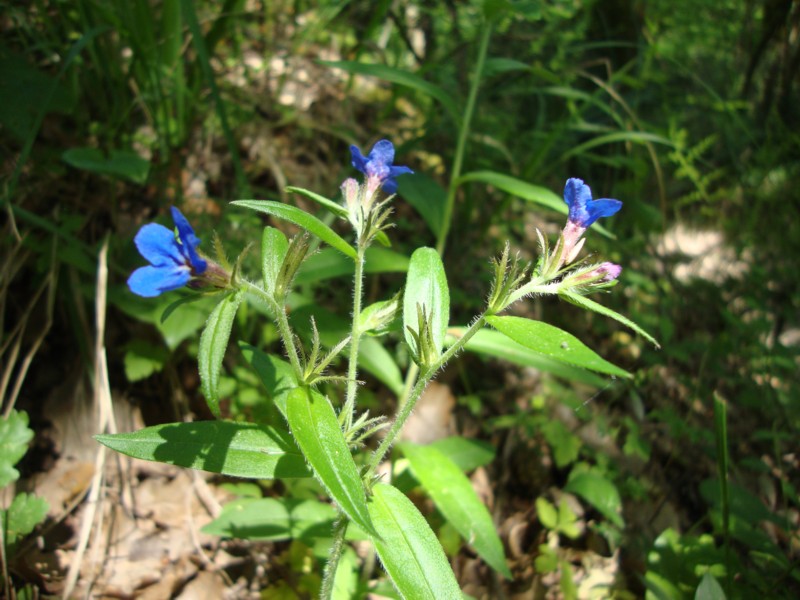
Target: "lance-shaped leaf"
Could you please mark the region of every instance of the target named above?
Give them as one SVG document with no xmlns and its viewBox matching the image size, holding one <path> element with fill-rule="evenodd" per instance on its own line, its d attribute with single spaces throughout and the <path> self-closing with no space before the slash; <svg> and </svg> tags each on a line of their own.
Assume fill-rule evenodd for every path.
<svg viewBox="0 0 800 600">
<path fill-rule="evenodd" d="M 370 513 L 381 539 L 372 538 L 383 565 L 403 599 L 424 600 L 460 599 L 462 594 L 441 545 L 422 514 L 404 494 L 390 485 L 378 484 L 373 487 L 373 495 L 369 504 Z"/>
<path fill-rule="evenodd" d="M 226 421 L 199 421 L 201 422 L 164 424 L 129 433 L 95 435 L 95 440 L 116 451 L 131 457 L 170 464 L 232 476 L 259 479 L 290 478 L 309 477 L 310 473 L 299 450 L 288 435 L 273 428 L 259 425 Z"/>
<path fill-rule="evenodd" d="M 572 335 L 546 323 L 518 317 L 508 316 L 493 316 L 487 318 L 487 322 L 506 336 L 524 346 L 539 353 L 557 360 L 607 374 L 627 378 L 632 377 L 629 373 L 603 359 Z"/>
<path fill-rule="evenodd" d="M 318 392 L 309 388 L 296 388 L 287 397 L 287 419 L 296 441 L 321 484 L 346 515 L 366 532 L 376 535 L 367 507 L 365 488 L 340 427 L 339 421 L 328 399 Z"/>
<path fill-rule="evenodd" d="M 560 297 L 582 308 L 590 310 L 611 318 L 625 325 L 652 343 L 658 348 L 661 348 L 656 339 L 635 323 L 626 317 L 584 296 L 568 292 L 558 294 Z"/>
<path fill-rule="evenodd" d="M 490 566 L 508 578 L 512 577 L 506 563 L 503 548 L 490 514 L 475 492 L 469 480 L 459 467 L 439 450 L 431 446 L 422 446 L 410 443 L 403 443 L 398 446 L 408 460 L 414 474 L 433 500 L 440 512 L 456 529 L 461 535 Z"/>
<path fill-rule="evenodd" d="M 416 250 L 412 255 L 408 269 L 403 306 L 403 322 L 406 341 L 417 356 L 421 356 L 421 350 L 418 346 L 412 331 L 419 333 L 419 306 L 430 323 L 430 332 L 436 355 L 440 354 L 443 346 L 449 318 L 449 291 L 445 271 L 439 254 L 432 248 L 423 247 Z"/>
<path fill-rule="evenodd" d="M 289 246 L 286 236 L 278 229 L 271 227 L 265 227 L 262 237 L 262 273 L 264 289 L 271 295 L 274 295 L 279 273 Z"/>
<path fill-rule="evenodd" d="M 231 203 L 235 205 L 241 206 L 277 217 L 295 224 L 304 229 L 332 247 L 353 259 L 357 259 L 357 252 L 351 245 L 324 223 L 316 217 L 296 207 L 278 202 L 263 200 L 239 200 Z"/>
<path fill-rule="evenodd" d="M 235 315 L 244 295 L 240 291 L 226 296 L 221 300 L 212 312 L 201 335 L 198 352 L 198 367 L 201 380 L 201 389 L 211 411 L 216 417 L 220 418 L 218 385 L 222 363 L 229 339 Z"/>
</svg>

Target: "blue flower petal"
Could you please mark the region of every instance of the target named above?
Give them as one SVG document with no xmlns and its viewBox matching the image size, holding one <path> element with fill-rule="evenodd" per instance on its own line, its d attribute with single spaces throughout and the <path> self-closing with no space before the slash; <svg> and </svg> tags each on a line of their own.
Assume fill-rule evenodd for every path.
<svg viewBox="0 0 800 600">
<path fill-rule="evenodd" d="M 180 265 L 184 264 L 184 259 L 179 245 L 175 239 L 173 231 L 159 224 L 151 223 L 142 227 L 134 238 L 135 244 L 141 255 L 155 267 Z"/>
<path fill-rule="evenodd" d="M 352 166 L 362 173 L 366 174 L 366 168 L 367 158 L 362 155 L 360 150 L 356 145 L 351 145 L 350 148 L 351 154 L 351 158 Z"/>
<path fill-rule="evenodd" d="M 396 193 L 398 186 L 396 180 L 392 178 L 386 178 L 381 185 L 381 189 L 386 193 L 391 195 Z"/>
<path fill-rule="evenodd" d="M 196 248 L 200 244 L 200 240 L 195 234 L 193 229 L 188 221 L 180 211 L 173 206 L 171 209 L 173 219 L 178 230 L 178 234 L 182 244 L 182 251 L 185 257 L 188 258 L 195 274 L 201 274 L 207 269 L 207 262 L 198 255 Z"/>
<path fill-rule="evenodd" d="M 588 203 L 587 210 L 589 214 L 589 220 L 587 227 L 599 218 L 612 216 L 620 210 L 622 205 L 621 201 L 614 199 L 598 199 Z"/>
<path fill-rule="evenodd" d="M 569 213 L 568 220 L 579 227 L 588 228 L 599 218 L 613 215 L 621 209 L 622 202 L 612 199 L 604 199 L 592 200 L 591 188 L 578 178 L 570 178 L 566 184 L 564 192 L 564 199 L 569 207 Z"/>
<path fill-rule="evenodd" d="M 374 145 L 367 158 L 367 174 L 377 176 L 383 180 L 390 176 L 390 169 L 394 158 L 395 152 L 393 144 L 388 140 L 383 140 L 379 141 Z"/>
<path fill-rule="evenodd" d="M 188 266 L 172 266 L 146 266 L 136 269 L 129 278 L 127 283 L 132 292 L 143 297 L 155 297 L 164 292 L 180 288 L 187 284 L 191 278 Z"/>
</svg>

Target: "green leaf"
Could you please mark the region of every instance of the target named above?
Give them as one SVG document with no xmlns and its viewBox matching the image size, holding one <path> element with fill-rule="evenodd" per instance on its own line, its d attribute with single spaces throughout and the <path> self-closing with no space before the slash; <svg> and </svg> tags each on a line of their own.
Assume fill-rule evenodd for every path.
<svg viewBox="0 0 800 600">
<path fill-rule="evenodd" d="M 312 283 L 325 280 L 330 278 L 348 275 L 352 276 L 354 272 L 354 263 L 337 252 L 330 249 L 323 249 L 306 259 L 301 267 L 295 280 L 299 284 Z M 409 257 L 388 249 L 372 246 L 366 252 L 364 270 L 366 274 L 401 272 L 406 272 L 409 264 Z"/>
<path fill-rule="evenodd" d="M 726 596 L 721 586 L 714 576 L 710 572 L 706 572 L 703 576 L 694 596 L 694 600 L 726 600 Z"/>
<path fill-rule="evenodd" d="M 95 435 L 95 439 L 100 443 L 127 456 L 237 477 L 264 479 L 309 477 L 309 473 L 302 455 L 289 436 L 273 428 L 252 424 L 227 421 L 201 421 L 189 423 L 170 423 L 145 428 L 135 432 L 127 433 Z"/>
<path fill-rule="evenodd" d="M 163 345 L 156 346 L 144 340 L 135 339 L 127 346 L 124 358 L 124 366 L 126 378 L 131 382 L 139 381 L 148 377 L 154 373 L 160 371 L 171 355 Z"/>
<path fill-rule="evenodd" d="M 455 100 L 443 90 L 437 86 L 408 71 L 377 64 L 369 64 L 351 61 L 319 61 L 319 63 L 330 67 L 342 69 L 348 72 L 368 76 L 373 76 L 389 82 L 411 88 L 421 92 L 439 101 L 457 124 L 460 120 L 460 111 Z"/>
<path fill-rule="evenodd" d="M 275 291 L 275 287 L 282 264 L 286 256 L 289 244 L 285 235 L 278 229 L 271 227 L 265 227 L 262 236 L 262 276 L 264 288 L 270 295 L 274 295 Z"/>
<path fill-rule="evenodd" d="M 568 207 L 562 198 L 547 188 L 529 183 L 512 176 L 492 171 L 477 171 L 462 175 L 458 180 L 458 184 L 469 182 L 479 182 L 484 183 L 524 200 L 536 203 L 566 215 L 568 214 Z"/>
<path fill-rule="evenodd" d="M 526 63 L 513 59 L 502 57 L 491 57 L 486 60 L 484 67 L 484 77 L 488 78 L 497 75 L 509 72 L 518 71 L 532 71 L 531 66 Z"/>
<path fill-rule="evenodd" d="M 353 247 L 324 223 L 316 217 L 296 207 L 279 202 L 263 200 L 239 200 L 231 202 L 232 205 L 240 206 L 271 215 L 290 222 L 304 229 L 332 247 L 353 259 L 357 259 L 357 252 Z"/>
<path fill-rule="evenodd" d="M 582 472 L 571 478 L 564 490 L 579 495 L 619 528 L 624 527 L 624 523 L 621 513 L 622 508 L 620 496 L 615 484 L 603 475 L 595 471 Z"/>
<path fill-rule="evenodd" d="M 140 185 L 146 184 L 150 163 L 132 150 L 111 150 L 107 155 L 99 149 L 86 147 L 84 148 L 73 148 L 66 151 L 62 154 L 62 159 L 69 165 L 79 169 L 102 175 L 107 175 L 115 178 L 124 179 Z"/>
<path fill-rule="evenodd" d="M 314 538 L 330 536 L 336 513 L 332 506 L 315 500 L 303 500 L 287 498 L 239 498 L 225 505 L 218 517 L 201 529 L 203 533 L 225 537 L 241 539 L 279 541 L 297 538 L 311 543 Z"/>
<path fill-rule="evenodd" d="M 287 397 L 287 418 L 295 439 L 320 482 L 346 515 L 367 533 L 377 535 L 368 511 L 365 490 L 358 471 L 340 427 L 339 421 L 328 399 L 315 390 L 307 388 L 296 388 Z"/>
<path fill-rule="evenodd" d="M 19 473 L 13 466 L 27 453 L 28 445 L 34 434 L 28 426 L 29 420 L 28 415 L 24 412 L 12 410 L 7 418 L 0 419 L 0 489 L 19 478 Z"/>
<path fill-rule="evenodd" d="M 49 508 L 49 504 L 45 499 L 26 493 L 20 493 L 13 500 L 7 511 L 0 509 L 0 524 L 4 529 L 4 542 L 8 546 L 32 532 L 34 528 L 46 518 Z"/>
<path fill-rule="evenodd" d="M 286 400 L 290 391 L 298 386 L 294 371 L 288 362 L 277 356 L 266 353 L 251 345 L 240 343 L 240 348 L 244 357 L 251 365 L 266 388 L 268 399 L 272 401 L 284 417 L 286 417 Z"/>
<path fill-rule="evenodd" d="M 397 179 L 398 185 L 398 194 L 416 209 L 435 236 L 441 231 L 441 225 L 445 210 L 446 200 L 446 192 L 439 183 L 422 173 L 416 173 L 405 175 Z"/>
<path fill-rule="evenodd" d="M 457 465 L 440 451 L 432 446 L 422 446 L 410 443 L 403 443 L 398 446 L 408 460 L 415 476 L 431 497 L 441 513 L 456 529 L 461 535 L 492 568 L 510 579 L 511 575 L 506 563 L 503 548 L 490 514 L 475 492 L 469 480 Z"/>
<path fill-rule="evenodd" d="M 424 600 L 461 599 L 461 593 L 452 570 L 441 546 L 426 520 L 416 507 L 402 492 L 387 484 L 376 484 L 373 488 L 373 495 L 369 504 L 370 514 L 380 537 L 372 539 L 384 567 L 402 598 L 412 600 Z"/>
<path fill-rule="evenodd" d="M 616 320 L 625 325 L 655 345 L 657 349 L 661 345 L 648 333 L 628 318 L 584 296 L 568 292 L 558 294 L 560 297 L 582 308 L 593 311 Z"/>
<path fill-rule="evenodd" d="M 598 376 L 588 371 L 574 367 L 535 352 L 511 340 L 500 332 L 488 329 L 484 329 L 477 332 L 468 342 L 465 349 L 472 352 L 499 358 L 524 366 L 532 367 L 542 371 L 551 373 L 570 381 L 576 381 L 599 388 L 606 386 L 606 381 Z M 450 328 L 450 332 L 455 336 L 463 335 L 466 328 Z M 448 344 L 453 342 L 455 338 L 449 337 Z"/>
<path fill-rule="evenodd" d="M 496 452 L 495 448 L 490 444 L 481 440 L 469 439 L 457 436 L 439 439 L 430 445 L 437 449 L 455 464 L 464 472 L 469 472 L 479 467 L 487 465 L 495 458 Z"/>
<path fill-rule="evenodd" d="M 572 335 L 549 324 L 520 317 L 506 316 L 493 316 L 486 318 L 488 322 L 499 331 L 513 340 L 534 351 L 564 362 L 599 372 L 630 379 L 631 375 L 622 369 L 604 360 Z"/>
<path fill-rule="evenodd" d="M 437 354 L 441 352 L 449 320 L 449 290 L 445 271 L 439 254 L 432 248 L 420 247 L 412 255 L 409 266 L 404 294 L 403 319 L 405 340 L 417 355 L 420 351 L 408 327 L 416 331 L 418 327 L 418 305 L 422 306 L 431 324 L 432 340 Z"/>
<path fill-rule="evenodd" d="M 480 182 L 485 183 L 516 197 L 547 207 L 564 215 L 568 215 L 568 206 L 561 197 L 547 188 L 529 183 L 512 176 L 492 171 L 476 171 L 461 176 L 458 180 L 459 185 L 466 182 Z M 595 224 L 591 229 L 607 237 L 614 237 L 610 232 L 599 224 Z"/>
<path fill-rule="evenodd" d="M 244 294 L 240 291 L 223 298 L 212 312 L 201 335 L 198 352 L 198 366 L 201 382 L 201 389 L 211 411 L 216 417 L 220 418 L 218 387 L 223 358 L 227 347 L 235 315 L 242 300 Z"/>
<path fill-rule="evenodd" d="M 558 525 L 558 513 L 556 508 L 546 499 L 542 497 L 538 497 L 535 502 L 536 509 L 538 518 L 541 524 L 546 528 L 552 530 L 556 529 Z"/>
<path fill-rule="evenodd" d="M 343 206 L 334 201 L 312 191 L 303 188 L 292 186 L 287 186 L 284 190 L 290 193 L 296 193 L 317 203 L 325 208 L 341 219 L 347 219 L 348 214 L 348 210 Z"/>
</svg>

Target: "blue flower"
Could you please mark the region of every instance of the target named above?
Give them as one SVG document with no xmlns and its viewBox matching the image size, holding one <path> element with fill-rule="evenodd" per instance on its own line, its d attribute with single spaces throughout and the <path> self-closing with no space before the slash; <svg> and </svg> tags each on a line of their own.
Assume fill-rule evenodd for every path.
<svg viewBox="0 0 800 600">
<path fill-rule="evenodd" d="M 376 178 L 384 191 L 389 194 L 395 193 L 397 189 L 397 184 L 395 177 L 399 175 L 414 173 L 411 169 L 405 166 L 392 166 L 395 152 L 393 144 L 387 140 L 380 140 L 375 144 L 367 157 L 363 156 L 359 148 L 354 145 L 350 146 L 353 167 L 365 174 L 369 178 Z"/>
<path fill-rule="evenodd" d="M 128 286 L 133 293 L 145 297 L 155 297 L 164 292 L 180 288 L 188 283 L 195 276 L 203 274 L 207 268 L 207 261 L 199 256 L 196 249 L 200 242 L 189 222 L 177 208 L 171 207 L 172 217 L 178 231 L 177 240 L 173 231 L 159 224 L 151 223 L 143 226 L 136 235 L 134 241 L 140 254 L 151 263 L 134 271 L 128 279 Z"/>
<path fill-rule="evenodd" d="M 598 218 L 611 216 L 620 210 L 623 202 L 613 199 L 603 199 L 593 200 L 591 190 L 580 178 L 569 178 L 566 184 L 564 192 L 564 199 L 569 207 L 568 221 L 579 228 L 585 229 L 591 226 Z"/>
</svg>

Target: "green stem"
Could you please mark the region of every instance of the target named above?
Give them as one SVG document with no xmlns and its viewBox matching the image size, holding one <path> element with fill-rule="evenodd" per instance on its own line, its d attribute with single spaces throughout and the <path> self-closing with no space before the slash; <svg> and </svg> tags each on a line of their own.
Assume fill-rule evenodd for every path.
<svg viewBox="0 0 800 600">
<path fill-rule="evenodd" d="M 357 379 L 358 357 L 361 333 L 360 319 L 363 291 L 363 272 L 366 247 L 359 242 L 357 252 L 357 256 L 355 264 L 353 300 L 353 311 L 349 359 L 347 379 L 346 399 L 343 410 L 345 416 L 344 427 L 345 433 L 349 432 L 353 421 L 357 388 Z"/>
<path fill-rule="evenodd" d="M 534 294 L 557 294 L 558 292 L 559 283 L 546 283 L 540 278 L 536 278 L 525 285 L 509 296 L 504 308 L 506 308 L 515 302 L 524 297 Z"/>
<path fill-rule="evenodd" d="M 395 420 L 380 445 L 367 462 L 367 472 L 364 479 L 369 480 L 391 447 L 429 382 L 440 369 L 465 346 L 468 341 L 486 324 L 485 314 L 481 314 L 466 331 L 463 336 L 459 339 L 440 357 L 438 361 L 423 371 L 413 388 L 407 400 L 401 407 Z"/>
<path fill-rule="evenodd" d="M 303 369 L 301 365 L 297 348 L 294 342 L 294 336 L 291 329 L 286 312 L 285 307 L 275 301 L 272 296 L 259 286 L 245 280 L 241 282 L 249 291 L 255 294 L 265 301 L 275 314 L 275 320 L 277 324 L 281 338 L 298 381 L 302 381 L 303 377 Z"/>
<path fill-rule="evenodd" d="M 481 80 L 491 34 L 491 25 L 487 23 L 482 32 L 477 62 L 475 68 L 460 130 L 454 159 L 442 223 L 437 238 L 436 250 L 442 256 L 450 228 L 458 186 L 471 120 L 475 107 L 477 95 Z"/>
<path fill-rule="evenodd" d="M 333 543 L 331 548 L 330 555 L 325 567 L 320 592 L 320 600 L 329 600 L 333 597 L 334 585 L 337 568 L 345 546 L 344 541 L 347 528 L 349 521 L 341 512 L 334 526 L 333 537 Z"/>
</svg>

